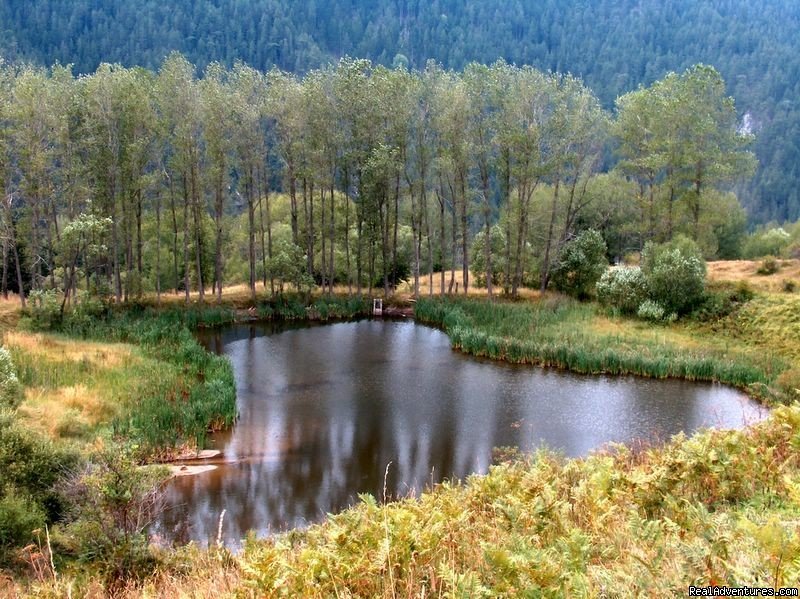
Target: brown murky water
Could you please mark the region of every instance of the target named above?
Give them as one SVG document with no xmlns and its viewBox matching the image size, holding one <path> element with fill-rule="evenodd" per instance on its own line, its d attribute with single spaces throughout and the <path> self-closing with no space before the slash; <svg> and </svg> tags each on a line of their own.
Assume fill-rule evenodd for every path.
<svg viewBox="0 0 800 599">
<path fill-rule="evenodd" d="M 268 324 L 235 326 L 203 335 L 209 347 L 230 357 L 236 376 L 240 420 L 234 429 L 214 437 L 214 446 L 224 452 L 213 471 L 170 481 L 166 512 L 151 531 L 164 542 L 207 542 L 216 539 L 220 515 L 225 510 L 222 532 L 225 543 L 235 548 L 249 529 L 261 536 L 315 522 L 356 502 L 361 492 L 383 498 L 384 476 L 389 497 L 407 496 L 445 478 L 461 478 L 488 470 L 494 447 L 513 446 L 527 452 L 545 445 L 575 457 L 611 442 L 661 441 L 680 431 L 691 432 L 706 426 L 739 427 L 763 418 L 764 410 L 740 392 L 718 385 L 629 377 L 583 376 L 565 372 L 480 360 L 452 351 L 445 333 L 407 321 L 365 321 L 297 327 Z"/>
</svg>

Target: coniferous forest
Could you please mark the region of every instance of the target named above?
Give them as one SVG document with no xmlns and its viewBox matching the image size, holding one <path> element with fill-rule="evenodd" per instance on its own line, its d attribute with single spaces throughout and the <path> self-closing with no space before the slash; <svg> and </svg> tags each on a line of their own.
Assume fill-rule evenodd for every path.
<svg viewBox="0 0 800 599">
<path fill-rule="evenodd" d="M 512 3 L 435 1 L 327 2 L 230 1 L 124 2 L 119 0 L 58 3 L 48 0 L 34 4 L 0 1 L 0 56 L 48 66 L 56 62 L 74 65 L 75 73 L 92 73 L 102 61 L 157 69 L 170 52 L 177 49 L 201 70 L 215 60 L 231 68 L 237 60 L 264 71 L 274 66 L 290 72 L 305 73 L 347 55 L 369 59 L 384 66 L 403 65 L 422 70 L 430 58 L 449 68 L 460 70 L 472 61 L 490 64 L 501 58 L 510 63 L 577 75 L 592 89 L 605 109 L 612 111 L 616 97 L 698 63 L 714 65 L 723 76 L 739 110 L 740 126 L 757 135 L 753 147 L 760 163 L 753 179 L 736 188 L 752 222 L 797 220 L 800 216 L 800 109 L 797 104 L 800 69 L 797 34 L 800 29 L 800 7 L 790 0 L 763 1 L 687 0 L 665 4 L 656 0 L 544 1 L 524 0 Z"/>
</svg>

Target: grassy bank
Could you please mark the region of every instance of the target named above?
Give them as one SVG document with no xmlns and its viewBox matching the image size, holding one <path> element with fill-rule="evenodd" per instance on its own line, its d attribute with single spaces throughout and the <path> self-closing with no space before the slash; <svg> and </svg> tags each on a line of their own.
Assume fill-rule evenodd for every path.
<svg viewBox="0 0 800 599">
<path fill-rule="evenodd" d="M 56 560 L 59 575 L 30 576 L 24 583 L 0 580 L 0 596 L 178 597 L 351 597 L 644 596 L 686 594 L 689 585 L 794 586 L 800 569 L 800 405 L 777 407 L 768 419 L 744 431 L 706 431 L 687 439 L 680 436 L 659 447 L 617 448 L 582 459 L 568 460 L 549 452 L 520 457 L 493 467 L 488 475 L 471 477 L 465 484 L 442 484 L 417 498 L 384 505 L 367 495 L 354 507 L 304 531 L 292 531 L 267 540 L 250 539 L 239 556 L 220 548 L 149 551 L 147 569 L 111 584 L 96 566 Z M 628 373 L 724 381 L 765 397 L 790 399 L 800 356 L 797 340 L 798 297 L 765 293 L 714 321 L 655 325 L 611 315 L 593 305 L 552 297 L 524 303 L 488 303 L 479 299 L 419 300 L 417 318 L 444 328 L 459 350 L 496 359 L 563 367 L 582 372 Z M 52 376 L 52 384 L 79 385 L 94 379 L 103 387 L 105 370 L 148 368 L 148 360 L 172 364 L 178 377 L 197 372 L 176 368 L 192 355 L 179 356 L 174 345 L 182 328 L 224 323 L 254 313 L 275 318 L 331 318 L 351 316 L 343 299 L 309 308 L 299 302 L 248 311 L 230 306 L 213 311 L 142 308 L 87 323 L 63 323 L 71 337 L 43 336 L 48 354 L 36 354 L 42 344 L 31 331 L 6 334 L 14 352 L 29 352 L 20 362 L 21 377 L 45 389 L 49 381 L 36 379 L 36 365 L 51 361 L 43 371 L 52 372 L 64 350 L 75 364 Z M 47 400 L 64 404 L 64 396 Z"/>
<path fill-rule="evenodd" d="M 229 361 L 206 352 L 194 338 L 192 331 L 255 318 L 282 320 L 324 320 L 352 318 L 366 313 L 366 301 L 355 298 L 320 297 L 307 304 L 300 297 L 290 296 L 260 302 L 248 312 L 237 307 L 238 297 L 228 298 L 222 305 L 184 306 L 167 301 L 161 308 L 151 301 L 116 309 L 100 305 L 80 308 L 58 319 L 45 308 L 31 311 L 20 327 L 8 328 L 3 343 L 10 349 L 25 390 L 26 400 L 20 408 L 20 416 L 34 428 L 47 433 L 52 439 L 90 442 L 99 435 L 114 436 L 138 445 L 140 454 L 151 459 L 169 457 L 171 453 L 202 446 L 208 432 L 230 426 L 235 418 L 235 385 Z"/>
<path fill-rule="evenodd" d="M 204 311 L 178 310 L 157 311 L 145 308 L 114 310 L 104 308 L 91 314 L 76 312 L 47 327 L 56 337 L 44 337 L 50 341 L 36 345 L 55 348 L 71 341 L 73 354 L 81 348 L 79 341 L 107 344 L 93 347 L 94 354 L 104 356 L 105 364 L 83 358 L 62 361 L 63 367 L 59 367 L 58 358 L 51 352 L 39 357 L 18 345 L 17 351 L 23 377 L 35 387 L 63 389 L 80 384 L 80 380 L 93 377 L 97 387 L 103 389 L 101 396 L 111 399 L 115 413 L 109 418 L 97 420 L 108 423 L 114 435 L 138 445 L 143 456 L 162 457 L 186 447 L 202 447 L 208 432 L 230 426 L 235 419 L 235 385 L 230 362 L 203 350 L 190 331 L 201 324 L 217 324 L 232 320 L 233 311 L 222 309 Z M 38 321 L 34 318 L 29 324 L 35 329 Z"/>
<path fill-rule="evenodd" d="M 609 317 L 592 304 L 581 304 L 557 296 L 528 303 L 487 302 L 470 299 L 421 299 L 414 309 L 418 320 L 443 328 L 449 336 L 454 348 L 469 354 L 517 363 L 527 363 L 563 368 L 583 373 L 632 374 L 657 378 L 673 377 L 694 380 L 717 381 L 745 389 L 755 395 L 768 398 L 783 393 L 774 385 L 779 375 L 789 369 L 790 363 L 787 357 L 772 350 L 736 341 L 732 338 L 678 324 L 671 326 L 655 326 L 630 319 Z"/>
</svg>

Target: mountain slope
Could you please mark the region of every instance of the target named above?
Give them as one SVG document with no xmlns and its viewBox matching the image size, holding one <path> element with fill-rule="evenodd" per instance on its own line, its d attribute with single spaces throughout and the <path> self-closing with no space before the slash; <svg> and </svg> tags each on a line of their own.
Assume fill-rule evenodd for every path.
<svg viewBox="0 0 800 599">
<path fill-rule="evenodd" d="M 365 0 L 174 0 L 170 1 L 78 0 L 67 3 L 45 0 L 34 3 L 0 0 L 0 53 L 13 59 L 29 59 L 43 64 L 72 63 L 79 72 L 93 71 L 100 62 L 120 62 L 157 68 L 165 55 L 177 49 L 201 67 L 214 60 L 230 63 L 238 59 L 264 70 L 273 65 L 292 71 L 304 72 L 345 54 L 368 58 L 384 64 L 405 63 L 418 68 L 431 58 L 455 69 L 471 61 L 490 62 L 498 59 L 581 75 L 610 108 L 618 95 L 701 61 L 718 67 L 748 124 L 758 135 L 755 150 L 762 164 L 753 181 L 739 193 L 755 221 L 800 219 L 800 104 L 800 4 L 792 0 L 630 0 L 384 0 L 369 3 Z"/>
</svg>

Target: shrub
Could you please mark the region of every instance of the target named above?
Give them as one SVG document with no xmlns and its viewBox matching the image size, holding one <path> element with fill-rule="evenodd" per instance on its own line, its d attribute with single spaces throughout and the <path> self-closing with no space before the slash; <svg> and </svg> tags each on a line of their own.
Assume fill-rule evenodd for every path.
<svg viewBox="0 0 800 599">
<path fill-rule="evenodd" d="M 739 306 L 749 301 L 754 297 L 754 293 L 746 281 L 740 281 L 734 285 L 728 284 L 715 284 L 713 288 L 707 290 L 703 299 L 694 310 L 691 315 L 693 319 L 701 321 L 709 321 L 718 320 L 729 315 Z"/>
<path fill-rule="evenodd" d="M 606 245 L 600 233 L 594 230 L 586 230 L 564 245 L 559 255 L 557 264 L 553 271 L 552 281 L 556 289 L 571 296 L 581 299 L 587 298 L 593 294 L 596 284 L 606 270 L 608 265 L 606 257 Z"/>
<path fill-rule="evenodd" d="M 34 530 L 43 526 L 45 522 L 45 517 L 41 507 L 31 497 L 21 494 L 11 486 L 0 490 L 0 557 L 7 550 L 24 545 L 32 540 Z"/>
<path fill-rule="evenodd" d="M 502 229 L 499 225 L 494 225 L 491 229 L 492 274 L 492 281 L 494 285 L 500 285 L 502 282 L 503 268 L 503 256 L 506 246 L 506 236 Z M 485 235 L 485 230 L 481 230 L 474 237 L 470 252 L 471 256 L 471 268 L 478 286 L 483 287 L 487 286 L 486 276 Z"/>
<path fill-rule="evenodd" d="M 759 231 L 750 235 L 744 243 L 743 252 L 744 257 L 750 259 L 773 255 L 782 255 L 787 248 L 791 240 L 790 234 L 781 227 L 777 227 L 766 230 Z"/>
<path fill-rule="evenodd" d="M 60 323 L 61 315 L 61 304 L 58 291 L 53 290 L 34 290 L 29 294 L 28 313 L 31 318 L 31 322 L 32 328 L 40 330 L 48 330 Z"/>
<path fill-rule="evenodd" d="M 780 265 L 776 259 L 771 256 L 769 256 L 763 259 L 756 272 L 760 275 L 771 275 L 777 273 L 780 269 Z"/>
<path fill-rule="evenodd" d="M 596 285 L 596 291 L 598 299 L 604 305 L 617 307 L 621 312 L 628 314 L 635 314 L 640 306 L 647 298 L 647 284 L 642 271 L 639 267 L 622 266 L 606 270 Z"/>
<path fill-rule="evenodd" d="M 673 241 L 659 245 L 648 242 L 642 253 L 642 268 L 647 284 L 649 298 L 663 307 L 666 313 L 675 313 L 679 315 L 689 312 L 704 300 L 706 267 L 699 248 L 695 242 L 685 236 L 678 236 Z"/>
<path fill-rule="evenodd" d="M 73 507 L 72 521 L 65 530 L 68 539 L 72 538 L 75 553 L 82 559 L 94 562 L 104 573 L 110 583 L 131 576 L 140 576 L 152 570 L 155 560 L 149 549 L 144 531 L 163 506 L 162 485 L 169 471 L 162 467 L 139 467 L 133 457 L 133 449 L 122 446 L 99 446 L 90 464 L 66 486 L 66 493 Z"/>
<path fill-rule="evenodd" d="M 48 501 L 53 498 L 53 486 L 59 478 L 75 466 L 78 457 L 69 451 L 55 447 L 47 438 L 25 428 L 16 421 L 14 414 L 7 411 L 0 411 L 0 470 L 4 484 L 12 485 L 22 492 L 35 498 Z"/>
<path fill-rule="evenodd" d="M 56 483 L 78 463 L 77 454 L 57 448 L 47 439 L 21 426 L 12 412 L 0 410 L 0 489 L 0 556 L 6 550 L 29 542 L 32 538 L 32 531 L 46 522 L 53 522 L 62 516 L 64 509 L 63 499 L 56 488 Z"/>
<path fill-rule="evenodd" d="M 656 302 L 651 300 L 646 300 L 638 307 L 637 315 L 639 318 L 653 322 L 657 322 L 664 319 L 665 313 L 663 306 Z"/>
<path fill-rule="evenodd" d="M 9 351 L 4 347 L 0 347 L 0 409 L 5 408 L 9 408 L 14 409 L 20 404 L 23 398 L 23 390 L 17 376 L 16 370 Z"/>
<path fill-rule="evenodd" d="M 738 282 L 735 287 L 734 294 L 731 296 L 733 300 L 740 303 L 744 303 L 752 300 L 755 296 L 755 292 L 747 281 L 743 280 Z"/>
<path fill-rule="evenodd" d="M 800 368 L 790 368 L 782 373 L 777 379 L 776 383 L 781 390 L 789 397 L 796 399 L 800 399 Z"/>
<path fill-rule="evenodd" d="M 784 292 L 789 293 L 794 293 L 797 287 L 797 283 L 793 280 L 787 280 L 782 281 L 782 288 Z"/>
<path fill-rule="evenodd" d="M 59 437 L 66 438 L 84 438 L 88 436 L 91 430 L 90 426 L 85 422 L 81 420 L 79 411 L 71 408 L 64 412 L 55 427 L 55 432 Z"/>
</svg>

